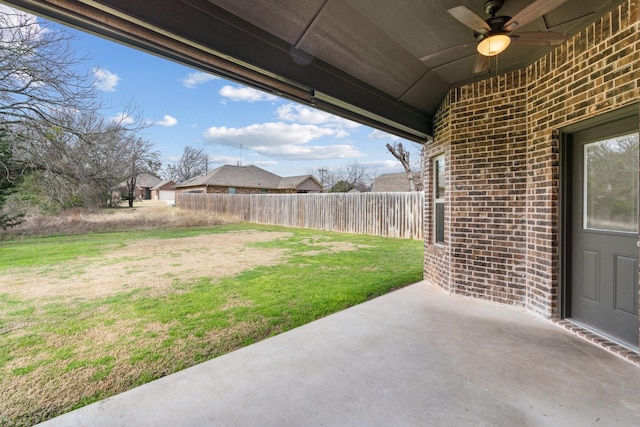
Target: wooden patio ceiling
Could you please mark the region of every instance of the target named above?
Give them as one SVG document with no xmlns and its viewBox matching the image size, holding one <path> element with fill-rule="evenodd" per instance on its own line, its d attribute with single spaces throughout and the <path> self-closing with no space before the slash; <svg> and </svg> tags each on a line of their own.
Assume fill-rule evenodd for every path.
<svg viewBox="0 0 640 427">
<path fill-rule="evenodd" d="M 483 0 L 227 0 L 2 0 L 8 4 L 101 35 L 114 40 L 214 74 L 346 117 L 415 141 L 424 142 L 432 133 L 432 119 L 445 94 L 453 87 L 478 79 L 486 78 L 488 74 L 472 75 L 476 55 L 473 31 L 454 18 L 447 10 L 462 5 L 486 19 Z M 615 0 L 568 0 L 561 5 L 517 30 L 576 33 L 620 2 Z M 525 67 L 549 51 L 552 47 L 514 44 L 498 57 L 499 72 Z M 512 16 L 533 2 L 525 0 L 506 0 L 498 15 Z"/>
</svg>

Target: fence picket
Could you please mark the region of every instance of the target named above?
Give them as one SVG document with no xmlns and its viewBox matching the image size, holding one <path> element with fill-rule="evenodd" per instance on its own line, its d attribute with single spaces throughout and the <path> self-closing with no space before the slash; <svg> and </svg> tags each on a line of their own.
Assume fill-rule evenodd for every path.
<svg viewBox="0 0 640 427">
<path fill-rule="evenodd" d="M 261 194 L 243 195 L 178 193 L 176 199 L 177 205 L 186 209 L 210 211 L 229 218 L 253 223 L 325 230 L 421 240 L 424 232 L 423 224 L 424 192 L 406 192 L 404 193 L 344 193 L 300 194 Z"/>
</svg>

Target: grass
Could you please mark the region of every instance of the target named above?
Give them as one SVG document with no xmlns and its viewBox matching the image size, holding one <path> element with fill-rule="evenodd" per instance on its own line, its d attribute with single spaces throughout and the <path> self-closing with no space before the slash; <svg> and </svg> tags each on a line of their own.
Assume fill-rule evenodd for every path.
<svg viewBox="0 0 640 427">
<path fill-rule="evenodd" d="M 173 229 L 180 228 L 217 225 L 231 222 L 230 220 L 213 214 L 200 211 L 182 210 L 157 201 L 143 201 L 135 203 L 133 208 L 97 209 L 92 210 L 82 209 L 73 209 L 56 216 L 42 215 L 35 215 L 28 217 L 24 223 L 16 227 L 5 230 L 0 230 L 0 240 L 39 236 L 62 235 L 73 235 L 102 232 L 138 230 L 144 229 L 149 230 L 160 227 Z"/>
<path fill-rule="evenodd" d="M 141 242 L 156 245 L 167 238 L 172 243 L 180 240 L 206 237 L 235 240 L 242 235 L 276 236 L 247 242 L 237 253 L 255 251 L 260 254 L 277 254 L 277 262 L 243 269 L 232 274 L 216 276 L 195 272 L 193 277 L 183 274 L 166 274 L 167 288 L 159 291 L 140 283 L 105 295 L 52 293 L 33 297 L 20 292 L 20 284 L 0 286 L 0 425 L 20 426 L 33 424 L 301 325 L 422 279 L 422 242 L 307 230 L 240 224 L 185 229 L 154 229 L 123 232 L 15 239 L 0 243 L 0 283 L 17 271 L 22 275 L 32 272 L 38 277 L 67 274 L 69 282 L 80 276 L 59 271 L 76 268 L 89 271 L 101 265 L 117 269 L 118 263 L 111 264 L 104 258 Z M 172 253 L 167 262 L 179 268 L 182 258 Z M 147 272 L 153 278 L 153 266 Z M 96 284 L 84 283 L 87 289 Z"/>
</svg>

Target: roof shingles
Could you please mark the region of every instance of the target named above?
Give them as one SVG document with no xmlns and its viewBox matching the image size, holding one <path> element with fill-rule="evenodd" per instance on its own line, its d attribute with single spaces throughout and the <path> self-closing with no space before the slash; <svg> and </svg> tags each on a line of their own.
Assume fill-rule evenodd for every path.
<svg viewBox="0 0 640 427">
<path fill-rule="evenodd" d="M 176 184 L 176 189 L 182 188 L 206 186 L 233 187 L 269 189 L 280 189 L 295 188 L 302 183 L 311 177 L 310 175 L 289 177 L 282 177 L 252 165 L 246 166 L 223 165 L 211 171 L 205 175 L 201 175 L 193 178 L 182 183 Z"/>
</svg>

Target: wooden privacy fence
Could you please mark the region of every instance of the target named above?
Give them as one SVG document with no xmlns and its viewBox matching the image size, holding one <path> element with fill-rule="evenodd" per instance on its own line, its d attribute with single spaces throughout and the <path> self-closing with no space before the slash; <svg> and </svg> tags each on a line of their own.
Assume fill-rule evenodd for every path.
<svg viewBox="0 0 640 427">
<path fill-rule="evenodd" d="M 261 194 L 243 195 L 178 193 L 176 199 L 177 206 L 188 209 L 204 210 L 248 222 L 304 228 L 412 239 L 423 239 L 423 214 L 424 192 L 404 192 L 402 193 L 332 193 L 310 194 Z"/>
</svg>

